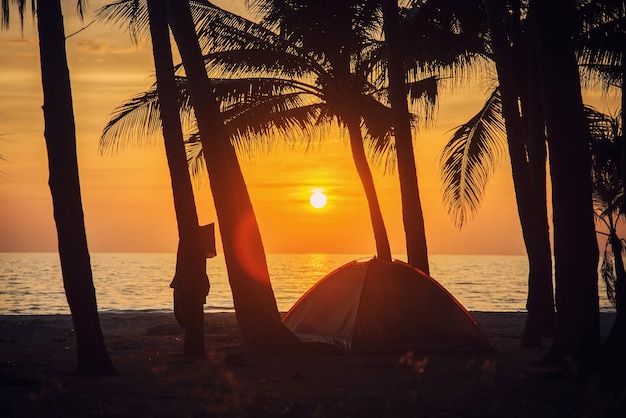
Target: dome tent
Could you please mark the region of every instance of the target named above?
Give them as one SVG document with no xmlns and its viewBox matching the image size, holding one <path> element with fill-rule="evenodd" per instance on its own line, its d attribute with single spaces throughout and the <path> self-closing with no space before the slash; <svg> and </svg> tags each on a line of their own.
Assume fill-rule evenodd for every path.
<svg viewBox="0 0 626 418">
<path fill-rule="evenodd" d="M 329 344 L 346 353 L 361 354 L 390 351 L 415 350 L 494 351 L 492 346 L 478 327 L 473 317 L 455 298 L 436 281 L 421 271 L 399 260 L 390 262 L 375 258 L 365 261 L 352 261 L 340 267 L 323 278 L 304 294 L 284 316 L 284 322 L 304 343 Z"/>
</svg>

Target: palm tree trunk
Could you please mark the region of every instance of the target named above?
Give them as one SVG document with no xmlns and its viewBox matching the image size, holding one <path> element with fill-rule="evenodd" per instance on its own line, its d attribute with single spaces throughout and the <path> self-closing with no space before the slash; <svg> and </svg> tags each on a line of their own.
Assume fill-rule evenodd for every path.
<svg viewBox="0 0 626 418">
<path fill-rule="evenodd" d="M 238 321 L 247 347 L 252 350 L 267 351 L 278 351 L 295 349 L 299 343 L 294 334 L 283 325 L 277 307 L 270 280 L 261 236 L 246 186 L 235 152 L 220 115 L 218 103 L 213 95 L 196 35 L 187 0 L 167 0 L 171 27 L 187 74 L 191 98 L 200 134 L 221 234 L 224 253 Z"/>
<path fill-rule="evenodd" d="M 148 0 L 147 4 L 150 22 L 150 28 L 157 83 L 157 88 L 165 147 L 170 174 L 175 211 L 179 235 L 179 247 L 177 255 L 176 271 L 172 286 L 174 290 L 174 310 L 177 320 L 185 330 L 185 335 L 183 352 L 187 355 L 200 356 L 204 354 L 204 313 L 203 308 L 209 289 L 209 283 L 206 271 L 206 259 L 200 232 L 192 184 L 188 168 L 179 112 L 179 103 L 180 95 L 175 78 L 167 18 L 167 9 L 165 0 Z"/>
<path fill-rule="evenodd" d="M 545 143 L 543 133 L 543 116 L 537 113 L 538 108 L 535 100 L 531 101 L 530 96 L 534 91 L 534 85 L 524 89 L 521 83 L 527 83 L 531 74 L 519 75 L 522 62 L 515 62 L 515 56 L 520 53 L 509 45 L 509 39 L 516 38 L 515 46 L 521 44 L 520 34 L 512 35 L 518 22 L 510 22 L 505 4 L 497 0 L 486 0 L 485 2 L 502 101 L 502 108 L 507 134 L 507 138 L 518 212 L 529 263 L 529 268 L 527 309 L 528 313 L 522 337 L 522 346 L 540 346 L 542 337 L 546 328 L 550 329 L 555 320 L 552 280 L 552 265 L 547 213 L 545 178 Z M 524 122 L 524 115 L 520 114 L 518 100 L 522 100 L 527 126 Z"/>
<path fill-rule="evenodd" d="M 571 25 L 574 21 L 575 7 L 571 0 L 557 0 L 550 2 L 531 0 L 529 8 L 529 26 L 531 33 L 531 45 L 537 53 L 545 120 L 547 128 L 553 196 L 554 246 L 556 288 L 557 324 L 555 339 L 546 360 L 563 362 L 569 358 L 584 375 L 590 373 L 600 348 L 598 285 L 598 264 L 599 254 L 595 230 L 592 197 L 589 144 L 591 139 L 584 112 L 577 64 L 571 43 Z M 563 22 L 563 26 L 554 23 Z"/>
<path fill-rule="evenodd" d="M 536 345 L 537 334 L 546 337 L 553 337 L 556 320 L 553 281 L 553 268 L 547 205 L 547 186 L 546 181 L 547 145 L 545 135 L 545 126 L 539 88 L 538 74 L 534 71 L 529 72 L 528 114 L 526 118 L 528 129 L 528 143 L 527 148 L 532 196 L 527 197 L 532 211 L 532 217 L 526 220 L 524 224 L 531 232 L 530 244 L 526 246 L 529 257 L 529 288 L 527 304 L 528 316 L 522 339 L 522 345 Z M 536 65 L 530 64 L 529 68 L 536 69 Z"/>
<path fill-rule="evenodd" d="M 389 261 L 391 261 L 392 257 L 387 233 L 379 203 L 371 171 L 367 159 L 363 143 L 363 139 L 358 116 L 352 115 L 346 115 L 345 118 L 349 133 L 350 139 L 351 151 L 356 168 L 358 174 L 365 193 L 368 204 L 371 222 L 373 229 L 378 258 Z"/>
<path fill-rule="evenodd" d="M 399 14 L 397 0 L 383 0 L 384 30 L 388 60 L 389 84 L 389 93 L 391 105 L 401 194 L 402 210 L 406 241 L 408 263 L 429 274 L 428 254 L 423 213 L 419 191 L 414 155 L 410 122 L 410 115 L 408 110 L 406 81 L 400 53 Z"/>
<path fill-rule="evenodd" d="M 45 135 L 49 166 L 49 185 L 51 193 L 58 238 L 59 253 L 65 290 L 73 321 L 76 334 L 77 354 L 77 373 L 84 375 L 111 375 L 117 373 L 108 355 L 100 325 L 85 230 L 76 149 L 76 139 L 71 88 L 66 56 L 64 28 L 60 0 L 37 1 L 37 18 L 39 37 L 42 83 L 44 99 L 43 110 L 45 125 Z"/>
</svg>

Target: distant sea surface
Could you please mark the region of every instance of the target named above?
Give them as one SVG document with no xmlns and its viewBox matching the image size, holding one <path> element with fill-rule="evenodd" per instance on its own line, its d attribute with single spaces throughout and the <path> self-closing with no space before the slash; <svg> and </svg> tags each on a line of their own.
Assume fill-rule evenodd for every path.
<svg viewBox="0 0 626 418">
<path fill-rule="evenodd" d="M 431 275 L 470 311 L 509 312 L 524 312 L 526 303 L 528 266 L 526 256 L 431 255 Z M 172 311 L 172 291 L 169 287 L 175 267 L 175 254 L 163 253 L 92 253 L 91 260 L 98 305 L 100 312 L 149 311 Z M 64 292 L 58 253 L 0 253 L 0 315 L 70 314 Z M 272 284 L 279 310 L 285 312 L 313 285 L 327 274 L 349 261 L 357 259 L 365 260 L 371 256 L 348 254 L 268 254 L 267 258 Z M 234 311 L 232 297 L 223 256 L 207 259 L 207 272 L 212 284 L 205 308 L 206 313 Z M 601 311 L 615 310 L 607 299 L 604 284 L 599 284 Z"/>
</svg>

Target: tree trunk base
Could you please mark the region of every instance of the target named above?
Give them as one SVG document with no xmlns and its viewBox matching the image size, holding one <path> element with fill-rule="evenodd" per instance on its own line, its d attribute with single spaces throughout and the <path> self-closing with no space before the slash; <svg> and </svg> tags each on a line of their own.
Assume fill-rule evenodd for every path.
<svg viewBox="0 0 626 418">
<path fill-rule="evenodd" d="M 526 320 L 521 339 L 521 345 L 525 347 L 542 347 L 542 337 L 552 337 L 554 336 L 556 321 L 556 317 L 554 312 L 540 313 L 535 313 L 529 310 Z"/>
<path fill-rule="evenodd" d="M 183 354 L 187 356 L 200 357 L 204 355 L 204 304 L 199 300 L 185 300 L 180 293 L 175 288 L 174 293 L 174 315 L 179 325 L 185 330 Z M 197 297 L 191 299 L 198 299 Z"/>
<path fill-rule="evenodd" d="M 185 356 L 198 357 L 202 357 L 204 354 L 204 310 L 202 304 L 195 303 L 187 309 L 188 313 L 187 314 L 185 331 L 184 346 L 183 353 Z"/>
</svg>

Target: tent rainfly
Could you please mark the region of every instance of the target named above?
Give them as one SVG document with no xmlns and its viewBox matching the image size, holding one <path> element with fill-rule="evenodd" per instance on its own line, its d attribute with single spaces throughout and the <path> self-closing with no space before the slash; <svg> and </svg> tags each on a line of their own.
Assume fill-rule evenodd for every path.
<svg viewBox="0 0 626 418">
<path fill-rule="evenodd" d="M 390 262 L 375 258 L 365 261 L 352 261 L 335 270 L 322 279 L 304 294 L 284 316 L 283 321 L 304 343 L 313 343 L 333 346 L 342 352 L 354 354 L 415 350 L 422 351 L 493 351 L 493 347 L 478 327 L 474 318 L 442 285 L 421 271 L 399 260 Z"/>
</svg>

